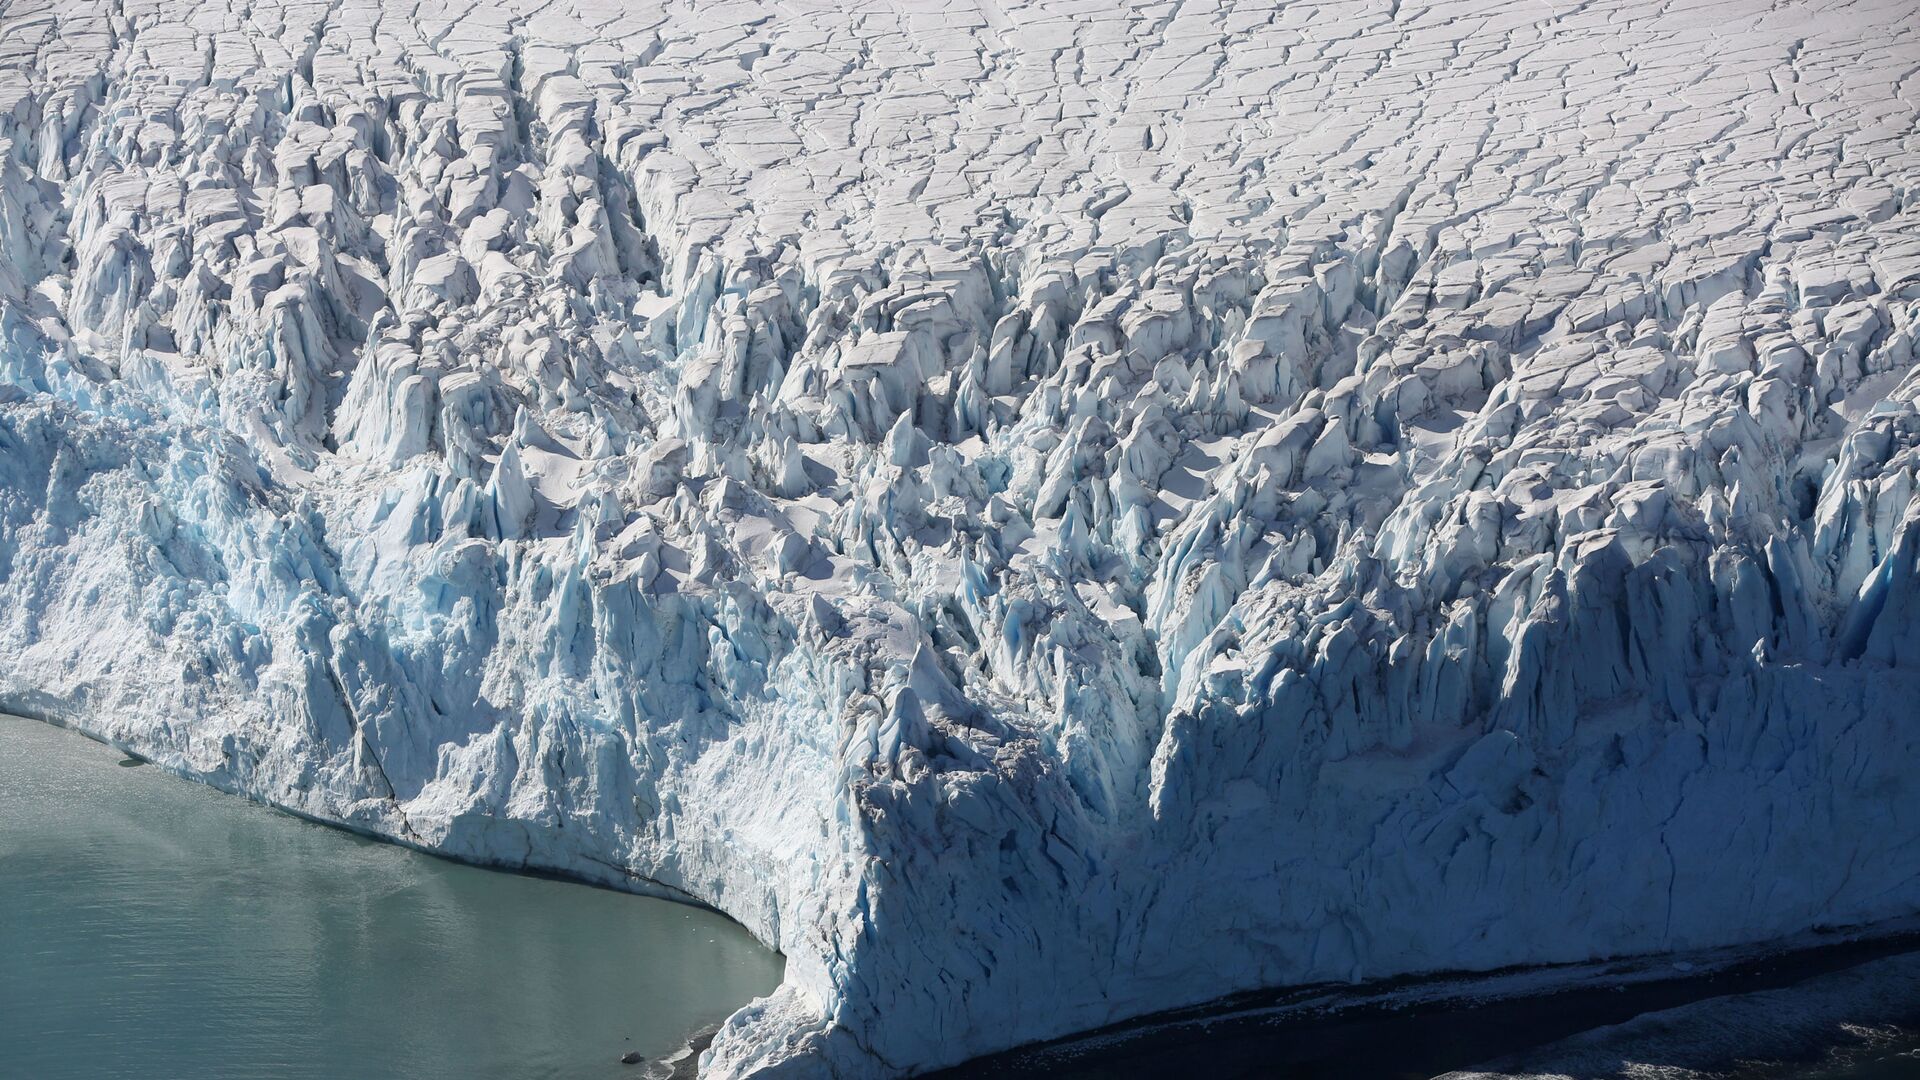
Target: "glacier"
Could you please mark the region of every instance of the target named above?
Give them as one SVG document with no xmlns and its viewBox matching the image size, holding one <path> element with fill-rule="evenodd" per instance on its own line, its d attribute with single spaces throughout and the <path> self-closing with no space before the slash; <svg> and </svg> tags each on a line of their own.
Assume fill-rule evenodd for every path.
<svg viewBox="0 0 1920 1080">
<path fill-rule="evenodd" d="M 1296 0 L 877 0 L 626 4 L 606 0 L 8 0 L 0 20 L 0 708 L 84 729 L 176 772 L 307 815 L 486 865 L 559 872 L 716 906 L 788 957 L 783 986 L 733 1015 L 702 1059 L 711 1077 L 900 1075 L 1241 990 L 1720 948 L 1920 912 L 1920 373 L 1920 14 L 1908 0 Z"/>
</svg>

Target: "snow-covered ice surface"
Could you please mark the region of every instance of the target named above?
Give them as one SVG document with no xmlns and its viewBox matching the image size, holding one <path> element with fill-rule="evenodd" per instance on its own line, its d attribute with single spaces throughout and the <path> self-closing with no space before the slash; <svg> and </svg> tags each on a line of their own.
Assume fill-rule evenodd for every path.
<svg viewBox="0 0 1920 1080">
<path fill-rule="evenodd" d="M 461 857 L 660 888 L 717 905 L 788 955 L 786 984 L 732 1017 L 705 1058 L 710 1075 L 866 1075 L 918 1069 L 1247 988 L 1721 946 L 1920 911 L 1920 374 L 1920 15 L 1908 0 L 1172 2 L 668 4 L 510 0 L 7 0 L 0 37 L 0 707 L 70 723 L 215 785 Z"/>
</svg>

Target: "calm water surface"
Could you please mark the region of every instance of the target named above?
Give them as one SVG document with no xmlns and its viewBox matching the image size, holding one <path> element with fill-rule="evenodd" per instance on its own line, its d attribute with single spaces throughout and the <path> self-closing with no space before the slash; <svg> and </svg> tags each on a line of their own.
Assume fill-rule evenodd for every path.
<svg viewBox="0 0 1920 1080">
<path fill-rule="evenodd" d="M 641 1071 L 617 1063 L 631 1049 L 654 1059 L 672 1052 L 688 1035 L 778 984 L 783 961 L 722 917 L 681 904 L 462 866 L 305 822 L 145 767 L 122 768 L 119 753 L 74 734 L 27 720 L 0 716 L 0 1075 L 38 1080 L 191 1077 L 209 1080 L 636 1077 Z"/>
</svg>

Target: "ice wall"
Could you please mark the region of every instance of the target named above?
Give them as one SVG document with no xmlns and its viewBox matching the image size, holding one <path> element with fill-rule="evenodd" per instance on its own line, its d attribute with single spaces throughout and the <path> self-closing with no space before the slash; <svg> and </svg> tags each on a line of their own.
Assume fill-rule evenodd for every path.
<svg viewBox="0 0 1920 1080">
<path fill-rule="evenodd" d="M 898 1074 L 1245 988 L 1719 946 L 1920 908 L 1917 563 L 1920 20 L 1908 4 L 1583 4 L 763 5 L 22 2 L 0 13 L 0 706 L 73 723 L 220 786 L 468 859 L 569 872 L 714 903 L 789 956 L 786 985 L 733 1017 L 706 1058 L 716 1076 Z"/>
</svg>

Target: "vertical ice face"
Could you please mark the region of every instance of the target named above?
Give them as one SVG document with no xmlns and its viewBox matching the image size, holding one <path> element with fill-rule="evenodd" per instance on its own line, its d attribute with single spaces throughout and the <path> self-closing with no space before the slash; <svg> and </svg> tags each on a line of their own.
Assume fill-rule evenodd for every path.
<svg viewBox="0 0 1920 1080">
<path fill-rule="evenodd" d="M 0 706 L 70 721 L 221 786 L 474 860 L 567 871 L 712 902 L 788 954 L 788 983 L 730 1020 L 707 1059 L 714 1076 L 903 1072 L 1249 987 L 1721 945 L 1913 912 L 1920 636 L 1917 590 L 1920 22 L 1909 3 L 1479 5 L 1474 3 L 781 6 L 773 4 L 21 2 L 0 21 Z"/>
</svg>

